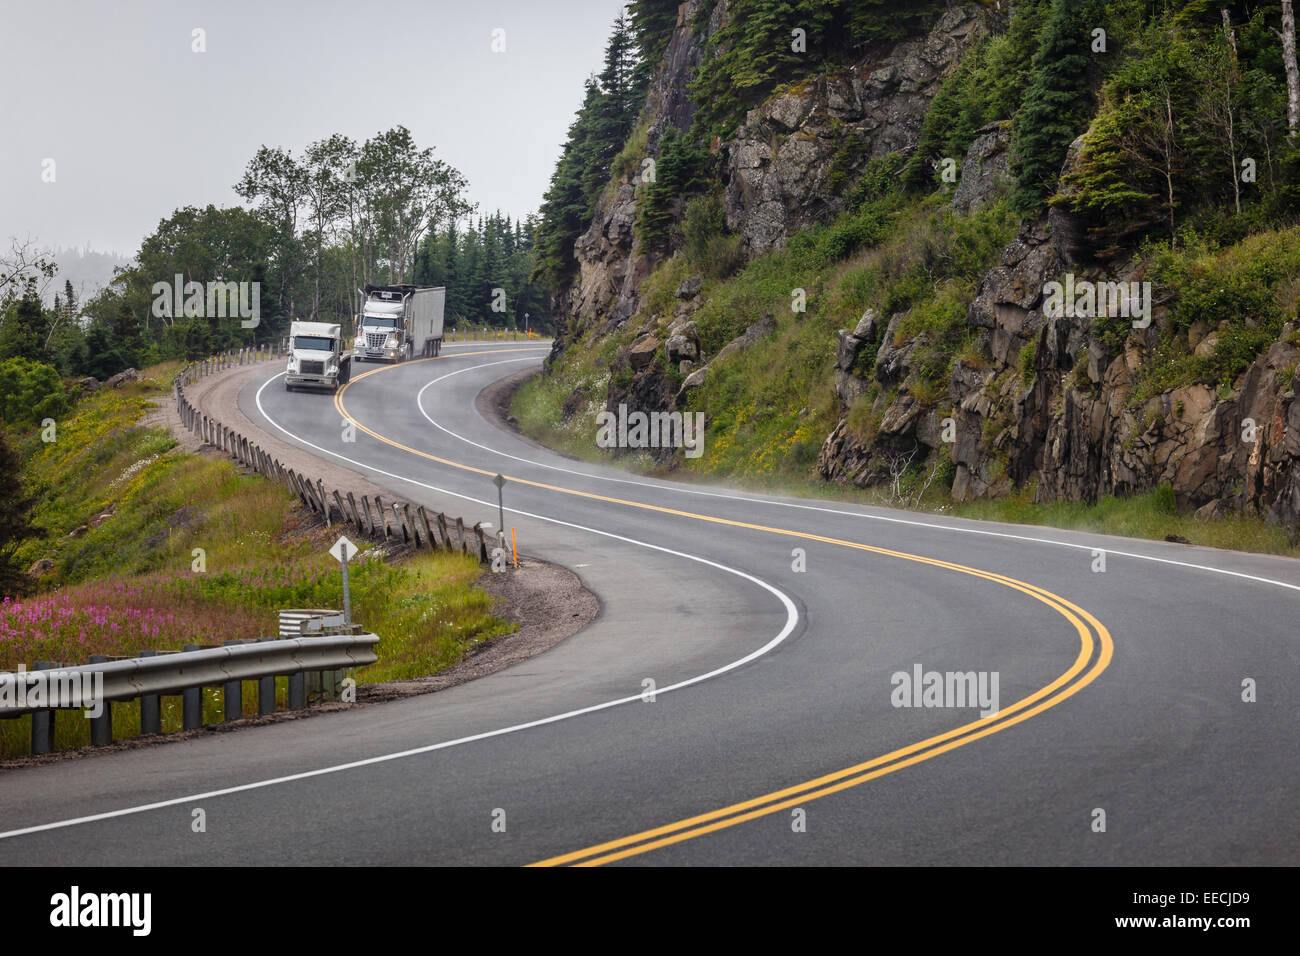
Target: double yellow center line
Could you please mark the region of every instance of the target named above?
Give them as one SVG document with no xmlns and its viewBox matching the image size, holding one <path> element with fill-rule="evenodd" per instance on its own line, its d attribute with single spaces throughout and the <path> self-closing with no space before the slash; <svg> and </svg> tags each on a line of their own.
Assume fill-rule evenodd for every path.
<svg viewBox="0 0 1300 956">
<path fill-rule="evenodd" d="M 534 863 L 533 866 L 579 865 L 595 867 L 731 827 L 854 787 L 937 756 L 1017 724 L 1059 704 L 1095 680 L 1109 666 L 1114 649 L 1110 633 L 1093 615 L 1067 600 L 1040 587 L 996 573 L 941 560 L 812 533 L 733 520 L 587 492 L 506 475 L 513 482 L 563 494 L 710 523 L 832 545 L 918 563 L 977 577 L 1022 593 L 1052 608 L 1073 626 L 1080 639 L 1080 650 L 1071 666 L 1053 681 L 987 719 L 980 719 L 838 771 L 723 808 Z M 458 463 L 405 445 L 364 426 L 348 413 L 342 399 L 351 382 L 336 393 L 335 404 L 339 413 L 376 440 L 414 455 L 460 470 L 491 476 L 494 472 Z M 434 362 L 444 358 L 538 349 L 496 349 L 421 360 Z M 352 382 L 392 368 L 387 366 L 364 373 Z"/>
</svg>

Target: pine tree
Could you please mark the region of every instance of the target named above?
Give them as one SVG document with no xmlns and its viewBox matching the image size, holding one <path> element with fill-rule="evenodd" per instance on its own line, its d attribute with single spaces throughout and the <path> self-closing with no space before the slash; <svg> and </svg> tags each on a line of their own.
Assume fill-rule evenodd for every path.
<svg viewBox="0 0 1300 956">
<path fill-rule="evenodd" d="M 637 62 L 632 72 L 630 93 L 638 104 L 643 101 L 654 73 L 663 57 L 676 24 L 679 5 L 678 0 L 632 0 L 628 5 L 628 16 L 637 52 Z"/>
<path fill-rule="evenodd" d="M 1100 21 L 1095 0 L 1054 0 L 1038 49 L 1031 63 L 1031 80 L 1015 122 L 1012 140 L 1012 152 L 1015 159 L 1016 181 L 1013 200 L 1024 214 L 1036 214 L 1055 189 L 1069 145 L 1082 130 L 1091 111 L 1089 87 L 1091 32 Z"/>
<path fill-rule="evenodd" d="M 6 442 L 4 434 L 0 431 L 0 596 L 16 597 L 29 591 L 31 584 L 15 552 L 20 544 L 37 533 L 31 524 L 30 518 L 35 499 L 28 494 L 21 477 L 19 456 Z"/>
<path fill-rule="evenodd" d="M 542 206 L 533 279 L 555 287 L 563 285 L 577 269 L 572 246 L 592 217 L 601 192 L 610 179 L 612 162 L 630 134 L 640 108 L 640 96 L 635 89 L 636 46 L 632 29 L 625 17 L 618 17 L 606 51 L 603 73 L 587 80 L 583 103 L 571 127 Z"/>
</svg>

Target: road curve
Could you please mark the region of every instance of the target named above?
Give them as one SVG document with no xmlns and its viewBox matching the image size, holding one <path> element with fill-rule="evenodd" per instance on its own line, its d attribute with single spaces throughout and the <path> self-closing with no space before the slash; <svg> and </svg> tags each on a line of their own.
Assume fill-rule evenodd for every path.
<svg viewBox="0 0 1300 956">
<path fill-rule="evenodd" d="M 526 551 L 575 569 L 603 603 L 595 623 L 544 655 L 467 685 L 386 705 L 106 756 L 9 771 L 0 786 L 0 865 L 35 859 L 72 864 L 352 863 L 599 864 L 1295 864 L 1300 857 L 1293 821 L 1300 806 L 1300 762 L 1292 710 L 1300 664 L 1293 622 L 1300 597 L 1298 561 L 1045 529 L 983 523 L 658 481 L 570 460 L 534 446 L 481 417 L 473 400 L 485 386 L 544 357 L 537 343 L 463 344 L 430 361 L 361 368 L 342 394 L 286 392 L 272 367 L 239 395 L 241 410 L 264 428 L 407 498 L 476 520 L 496 521 L 494 473 L 507 474 L 506 517 Z M 927 671 L 997 675 L 998 711 L 984 717 L 978 707 L 897 706 L 894 674 Z M 208 831 L 192 833 L 191 812 L 203 807 Z M 344 442 L 344 414 L 357 423 L 355 441 Z M 1257 701 L 1242 701 L 1246 679 L 1257 683 Z"/>
</svg>

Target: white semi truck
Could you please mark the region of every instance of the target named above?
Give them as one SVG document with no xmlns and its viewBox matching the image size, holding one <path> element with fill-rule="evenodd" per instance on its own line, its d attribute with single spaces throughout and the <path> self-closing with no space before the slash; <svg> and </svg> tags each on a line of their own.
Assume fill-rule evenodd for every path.
<svg viewBox="0 0 1300 956">
<path fill-rule="evenodd" d="M 343 345 L 341 325 L 317 322 L 293 321 L 290 330 L 289 354 L 285 376 L 285 387 L 288 392 L 299 386 L 327 387 L 335 391 L 350 378 L 350 355 Z"/>
<path fill-rule="evenodd" d="M 362 314 L 357 317 L 357 332 L 352 353 L 353 360 L 358 362 L 370 360 L 400 362 L 419 356 L 434 356 L 439 354 L 443 338 L 446 287 L 408 285 L 365 286 Z"/>
</svg>

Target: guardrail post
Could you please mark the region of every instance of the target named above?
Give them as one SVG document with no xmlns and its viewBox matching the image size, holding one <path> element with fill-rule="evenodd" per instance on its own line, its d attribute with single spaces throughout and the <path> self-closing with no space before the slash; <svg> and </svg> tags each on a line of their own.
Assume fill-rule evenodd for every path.
<svg viewBox="0 0 1300 956">
<path fill-rule="evenodd" d="M 341 700 L 341 686 L 344 670 L 324 670 L 320 672 L 322 685 L 322 696 L 324 700 L 335 702 Z"/>
<path fill-rule="evenodd" d="M 141 736 L 162 733 L 161 718 L 160 697 L 156 695 L 142 695 L 140 699 L 140 730 Z M 145 658 L 158 656 L 158 650 L 145 650 L 140 652 L 139 657 Z"/>
<path fill-rule="evenodd" d="M 323 514 L 327 528 L 332 527 L 331 518 L 331 511 L 329 502 L 326 496 L 322 479 L 317 479 L 316 484 L 316 488 L 321 506 L 321 510 Z"/>
<path fill-rule="evenodd" d="M 464 523 L 462 517 L 458 516 L 456 519 L 456 525 L 457 533 L 462 553 L 468 554 L 468 545 L 466 540 Z"/>
<path fill-rule="evenodd" d="M 51 710 L 32 712 L 31 719 L 31 754 L 44 754 L 52 751 L 54 744 L 54 733 L 55 711 Z M 48 670 L 53 668 L 53 662 L 47 661 L 35 661 L 34 670 Z"/>
<path fill-rule="evenodd" d="M 223 684 L 223 697 L 224 721 L 239 720 L 242 715 L 243 702 L 242 695 L 242 681 L 228 681 Z M 236 640 L 223 641 L 223 646 L 238 645 L 242 641 Z"/>
<path fill-rule="evenodd" d="M 419 523 L 419 528 L 423 531 L 426 547 L 432 550 L 437 550 L 438 543 L 433 534 L 430 525 L 427 514 L 423 506 L 419 506 L 416 510 L 416 517 Z"/>
<path fill-rule="evenodd" d="M 383 523 L 383 536 L 386 541 L 389 537 L 387 519 L 382 500 L 381 495 L 376 495 L 375 498 L 377 517 Z"/>
<path fill-rule="evenodd" d="M 288 709 L 300 709 L 306 706 L 306 692 L 305 673 L 300 671 L 288 676 Z"/>
<path fill-rule="evenodd" d="M 202 725 L 202 687 L 195 687 L 187 688 L 182 691 L 182 706 L 183 730 L 199 729 Z M 181 649 L 186 652 L 200 650 L 199 645 L 185 644 Z"/>
<path fill-rule="evenodd" d="M 100 716 L 90 718 L 90 729 L 91 745 L 96 746 L 106 746 L 112 744 L 112 703 L 106 700 L 101 702 L 102 712 Z M 89 663 L 94 664 L 107 662 L 109 658 L 105 655 L 90 655 Z"/>
<path fill-rule="evenodd" d="M 476 550 L 476 555 L 482 563 L 489 563 L 490 557 L 484 530 L 481 525 L 480 521 L 473 526 L 473 531 L 478 543 Z M 505 544 L 503 538 L 501 543 Z"/>
<path fill-rule="evenodd" d="M 276 707 L 276 694 L 275 675 L 263 677 L 258 680 L 258 715 L 274 714 Z"/>
</svg>

